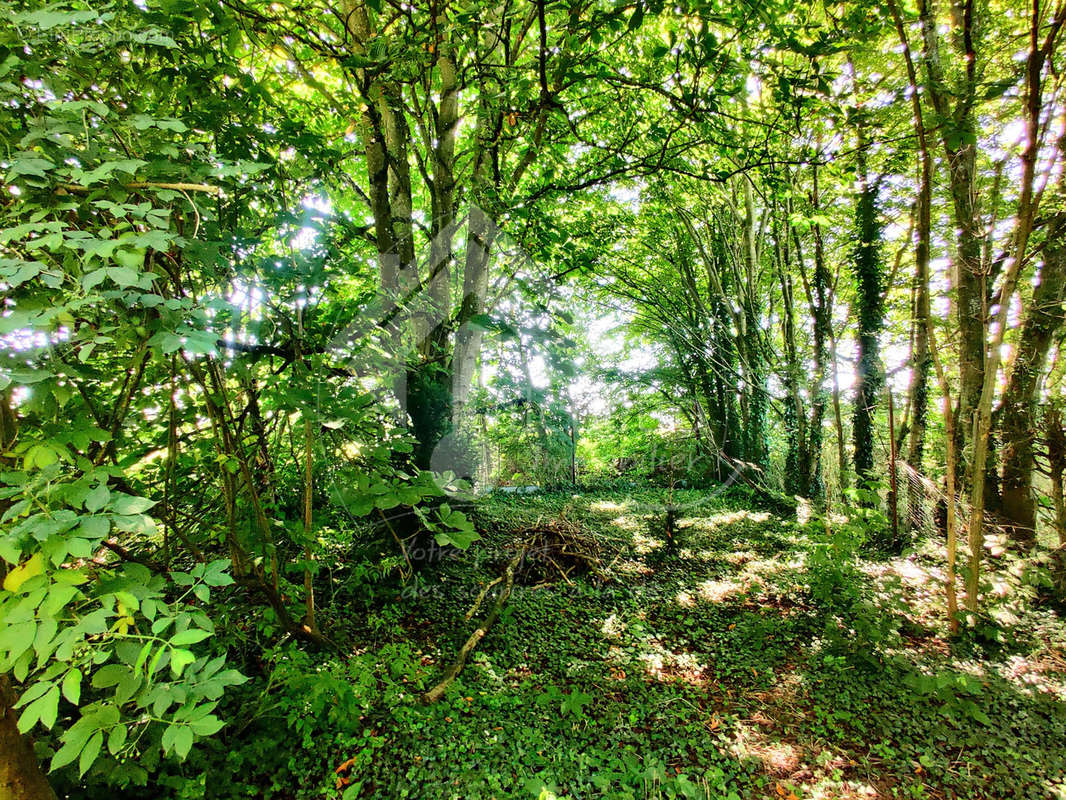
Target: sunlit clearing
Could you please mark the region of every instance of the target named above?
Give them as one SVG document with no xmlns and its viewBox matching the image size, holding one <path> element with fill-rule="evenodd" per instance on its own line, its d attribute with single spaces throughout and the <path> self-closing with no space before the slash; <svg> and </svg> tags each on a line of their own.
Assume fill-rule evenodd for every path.
<svg viewBox="0 0 1066 800">
<path fill-rule="evenodd" d="M 658 681 L 665 682 L 678 681 L 700 687 L 706 683 L 706 667 L 691 653 L 679 653 L 668 650 L 656 641 L 651 643 L 651 652 L 642 653 L 639 657 L 646 674 Z"/>
<path fill-rule="evenodd" d="M 641 533 L 634 533 L 632 540 L 636 552 L 641 555 L 646 555 L 663 546 L 663 542 Z"/>
</svg>

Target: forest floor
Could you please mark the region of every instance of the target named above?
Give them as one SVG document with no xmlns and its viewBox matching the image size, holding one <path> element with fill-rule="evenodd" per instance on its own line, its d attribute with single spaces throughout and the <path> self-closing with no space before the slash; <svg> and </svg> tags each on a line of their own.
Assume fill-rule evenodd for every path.
<svg viewBox="0 0 1066 800">
<path fill-rule="evenodd" d="M 928 542 L 900 557 L 873 557 L 855 527 L 843 523 L 829 540 L 823 528 L 757 508 L 741 493 L 678 492 L 669 498 L 678 508 L 679 532 L 675 546 L 665 544 L 665 491 L 611 491 L 491 497 L 480 504 L 477 517 L 485 538 L 461 557 L 424 572 L 420 588 L 378 608 L 356 640 L 377 642 L 347 666 L 334 664 L 332 675 L 377 699 L 348 701 L 334 691 L 323 702 L 281 703 L 256 718 L 241 736 L 263 737 L 260 756 L 229 764 L 250 781 L 275 760 L 270 748 L 304 737 L 304 761 L 290 763 L 293 784 L 273 765 L 274 797 L 561 798 L 1029 798 L 1066 797 L 1066 631 L 1057 611 L 1031 603 L 1033 593 L 1005 562 L 991 578 L 992 616 L 974 631 L 950 641 L 945 632 L 940 554 Z M 548 523 L 579 529 L 599 542 L 603 571 L 564 578 L 552 564 L 520 584 L 444 699 L 430 707 L 417 702 L 418 693 L 435 683 L 476 624 L 463 618 L 482 587 L 500 573 L 523 530 Z M 316 769 L 316 789 L 306 785 L 307 771 Z M 867 556 L 848 560 L 849 545 Z"/>
</svg>

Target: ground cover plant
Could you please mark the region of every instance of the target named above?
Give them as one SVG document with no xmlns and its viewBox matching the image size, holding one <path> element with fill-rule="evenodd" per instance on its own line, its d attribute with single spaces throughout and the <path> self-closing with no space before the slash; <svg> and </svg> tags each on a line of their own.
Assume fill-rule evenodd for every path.
<svg viewBox="0 0 1066 800">
<path fill-rule="evenodd" d="M 811 558 L 825 542 L 824 528 L 763 510 L 747 491 L 737 490 L 707 499 L 703 492 L 558 491 L 520 500 L 495 497 L 479 506 L 485 552 L 502 551 L 526 528 L 560 519 L 579 526 L 618 557 L 603 578 L 591 574 L 521 584 L 457 680 L 438 703 L 425 706 L 419 696 L 436 681 L 472 626 L 465 613 L 500 566 L 491 558 L 449 560 L 415 590 L 393 583 L 360 607 L 362 651 L 345 657 L 277 650 L 249 670 L 250 680 L 228 693 L 220 712 L 232 722 L 180 764 L 164 766 L 156 781 L 176 797 L 514 797 L 1048 797 L 1063 789 L 1066 765 L 1057 743 L 1063 735 L 1066 669 L 1060 654 L 1066 631 L 1052 611 L 1028 609 L 1033 590 L 998 565 L 1005 589 L 986 631 L 951 639 L 935 582 L 940 554 L 931 546 L 902 557 L 856 549 L 843 566 Z M 661 528 L 667 502 L 684 504 L 681 538 L 673 551 Z M 71 785 L 62 787 L 71 797 L 91 797 L 96 789 Z"/>
</svg>

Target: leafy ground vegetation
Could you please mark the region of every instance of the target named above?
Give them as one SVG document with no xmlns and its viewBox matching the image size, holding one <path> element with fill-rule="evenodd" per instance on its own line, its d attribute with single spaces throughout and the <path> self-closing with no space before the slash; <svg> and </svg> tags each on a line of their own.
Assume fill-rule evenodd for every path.
<svg viewBox="0 0 1066 800">
<path fill-rule="evenodd" d="M 929 542 L 904 556 L 877 555 L 864 534 L 872 525 L 842 521 L 832 542 L 822 521 L 805 523 L 765 508 L 750 493 L 615 489 L 496 497 L 480 503 L 477 517 L 485 537 L 479 554 L 447 559 L 411 587 L 346 568 L 335 579 L 335 603 L 365 646 L 355 653 L 326 657 L 279 647 L 245 668 L 250 680 L 226 694 L 223 712 L 229 727 L 199 746 L 180 767 L 166 767 L 149 796 L 230 798 L 395 797 L 488 798 L 1043 798 L 1060 795 L 1066 786 L 1066 628 L 1051 609 L 1032 607 L 1032 593 L 1007 558 L 994 566 L 997 597 L 987 622 L 962 638 L 948 639 L 940 590 L 942 549 Z M 506 607 L 444 699 L 427 707 L 418 698 L 438 678 L 475 624 L 464 617 L 482 587 L 496 576 L 522 530 L 556 519 L 578 526 L 601 545 L 605 569 L 566 580 L 549 565 L 515 588 Z M 261 624 L 238 615 L 227 622 L 224 638 L 255 637 Z M 677 537 L 671 542 L 663 528 L 666 508 L 679 508 Z M 70 797 L 94 797 L 99 790 L 69 787 Z"/>
</svg>

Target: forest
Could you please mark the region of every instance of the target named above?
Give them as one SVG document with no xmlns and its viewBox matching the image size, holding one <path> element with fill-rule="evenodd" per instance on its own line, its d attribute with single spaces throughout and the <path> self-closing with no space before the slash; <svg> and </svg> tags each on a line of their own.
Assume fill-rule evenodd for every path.
<svg viewBox="0 0 1066 800">
<path fill-rule="evenodd" d="M 1066 55 L 1066 0 L 336 0 L 0 0 L 0 800 L 700 799 L 711 800 L 1066 800 Z"/>
</svg>

